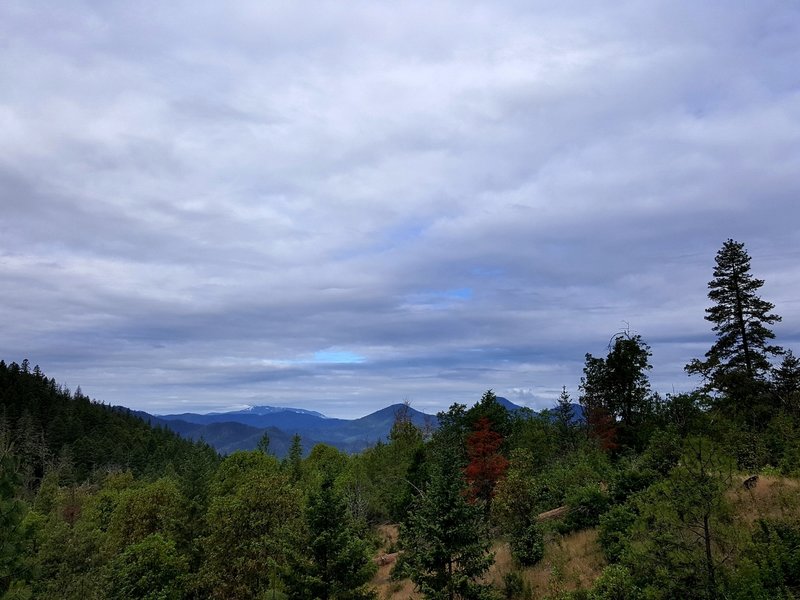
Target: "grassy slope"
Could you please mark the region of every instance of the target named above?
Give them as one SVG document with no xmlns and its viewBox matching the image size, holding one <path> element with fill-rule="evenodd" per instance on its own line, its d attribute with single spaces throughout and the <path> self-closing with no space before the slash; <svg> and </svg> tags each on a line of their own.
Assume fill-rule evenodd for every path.
<svg viewBox="0 0 800 600">
<path fill-rule="evenodd" d="M 534 566 L 526 569 L 521 573 L 531 587 L 534 599 L 555 595 L 561 591 L 569 591 L 589 588 L 605 566 L 606 562 L 597 541 L 597 529 L 588 529 L 564 536 L 556 535 L 546 543 L 544 558 Z M 515 569 L 507 543 L 503 543 L 497 553 L 493 579 L 498 588 L 502 589 L 502 575 Z"/>
<path fill-rule="evenodd" d="M 769 476 L 761 475 L 756 486 L 749 491 L 739 484 L 729 492 L 729 498 L 732 500 L 735 514 L 740 519 L 744 526 L 751 527 L 758 518 L 778 518 L 797 517 L 800 506 L 800 480 L 775 476 Z"/>
<path fill-rule="evenodd" d="M 534 599 L 555 596 L 559 591 L 590 588 L 606 564 L 597 540 L 597 529 L 588 529 L 565 536 L 556 536 L 547 540 L 544 558 L 536 566 L 520 571 L 531 587 Z M 756 487 L 749 491 L 738 485 L 728 493 L 733 503 L 735 513 L 744 528 L 751 528 L 758 518 L 797 516 L 800 509 L 800 480 L 771 476 L 761 476 Z M 372 583 L 381 600 L 417 600 L 423 597 L 414 592 L 413 584 L 407 579 L 396 583 L 389 578 L 392 564 L 380 566 Z M 517 569 L 511 558 L 508 543 L 497 540 L 494 545 L 495 563 L 489 573 L 489 579 L 502 590 L 502 577 L 509 572 Z M 380 528 L 380 534 L 386 541 L 383 552 L 397 540 L 397 526 L 387 525 Z"/>
<path fill-rule="evenodd" d="M 534 597 L 541 597 L 562 590 L 571 590 L 589 587 L 605 565 L 597 540 L 596 530 L 591 529 L 564 536 L 558 536 L 547 544 L 544 558 L 536 566 L 524 570 L 524 576 L 531 585 Z M 390 575 L 393 564 L 380 565 L 372 584 L 381 599 L 412 600 L 422 599 L 421 595 L 414 592 L 414 586 L 410 580 L 392 581 Z M 496 541 L 493 548 L 495 555 L 495 562 L 490 570 L 488 578 L 501 590 L 503 575 L 516 569 L 511 558 L 508 543 L 501 541 Z M 379 527 L 379 534 L 386 540 L 382 553 L 396 540 L 397 532 L 396 526 L 388 525 Z"/>
</svg>

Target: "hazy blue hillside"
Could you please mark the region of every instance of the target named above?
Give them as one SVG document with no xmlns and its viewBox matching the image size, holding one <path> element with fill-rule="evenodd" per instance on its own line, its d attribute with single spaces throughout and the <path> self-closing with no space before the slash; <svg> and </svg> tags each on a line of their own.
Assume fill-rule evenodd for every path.
<svg viewBox="0 0 800 600">
<path fill-rule="evenodd" d="M 257 413 L 242 411 L 202 414 L 188 413 L 161 415 L 157 418 L 166 421 L 180 420 L 187 422 L 205 425 L 213 423 L 236 422 L 258 428 L 276 427 L 287 432 L 293 433 L 311 429 L 319 430 L 333 429 L 346 420 L 326 418 L 319 413 L 301 412 L 289 409 L 283 409 L 272 412 Z"/>
<path fill-rule="evenodd" d="M 197 440 L 202 439 L 222 454 L 229 454 L 238 450 L 255 450 L 266 431 L 270 440 L 270 451 L 281 458 L 286 455 L 291 444 L 293 434 L 289 434 L 275 427 L 259 428 L 231 421 L 204 425 L 175 420 L 166 422 L 169 429 L 188 439 Z M 308 450 L 314 444 L 313 440 L 307 440 Z"/>
<path fill-rule="evenodd" d="M 386 440 L 397 415 L 402 410 L 415 425 L 424 430 L 436 429 L 438 422 L 437 417 L 398 403 L 356 419 L 345 419 L 329 418 L 318 412 L 295 408 L 263 406 L 228 412 L 203 414 L 189 413 L 154 416 L 143 413 L 139 414 L 154 425 L 160 424 L 187 438 L 195 440 L 202 439 L 224 454 L 239 450 L 254 449 L 266 430 L 271 440 L 271 450 L 278 456 L 285 456 L 294 434 L 300 434 L 305 452 L 309 451 L 316 443 L 325 443 L 347 452 L 358 452 L 373 445 L 380 440 Z M 512 413 L 524 408 L 502 397 L 497 397 L 498 402 Z M 583 412 L 579 404 L 572 404 L 575 422 L 583 421 Z"/>
<path fill-rule="evenodd" d="M 336 419 L 334 426 L 326 425 L 319 428 L 311 428 L 300 433 L 341 448 L 347 447 L 363 449 L 387 438 L 398 413 L 404 410 L 408 419 L 421 428 L 435 428 L 437 423 L 436 416 L 426 414 L 401 404 L 395 404 L 360 418 L 352 420 Z"/>
<path fill-rule="evenodd" d="M 269 434 L 272 452 L 281 457 L 286 454 L 295 433 L 300 435 L 306 453 L 317 443 L 326 443 L 345 452 L 359 452 L 381 440 L 386 440 L 397 415 L 401 410 L 417 426 L 424 430 L 435 430 L 439 424 L 436 416 L 424 413 L 406 405 L 397 403 L 357 419 L 345 419 L 329 418 L 318 412 L 294 408 L 263 406 L 228 412 L 203 414 L 187 413 L 155 416 L 144 413 L 137 414 L 154 425 L 162 425 L 186 438 L 194 440 L 202 439 L 224 455 L 239 450 L 250 450 L 255 448 L 265 431 Z M 513 413 L 524 408 L 503 397 L 497 397 L 498 402 Z M 580 405 L 572 404 L 575 422 L 583 421 L 583 411 Z"/>
<path fill-rule="evenodd" d="M 269 433 L 272 450 L 278 456 L 285 456 L 294 434 L 299 434 L 306 452 L 318 442 L 326 443 L 346 452 L 358 452 L 387 437 L 399 410 L 406 410 L 408 418 L 421 428 L 436 428 L 436 416 L 426 414 L 401 404 L 396 404 L 354 420 L 328 418 L 320 413 L 299 409 L 272 407 L 258 407 L 248 410 L 204 414 L 188 413 L 155 416 L 140 413 L 141 417 L 155 425 L 160 424 L 189 439 L 203 439 L 222 453 L 255 448 L 265 430 Z"/>
</svg>

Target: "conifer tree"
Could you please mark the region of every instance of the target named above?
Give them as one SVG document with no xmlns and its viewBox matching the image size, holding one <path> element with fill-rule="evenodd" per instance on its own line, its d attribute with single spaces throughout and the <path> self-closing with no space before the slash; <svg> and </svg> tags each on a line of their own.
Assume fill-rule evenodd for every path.
<svg viewBox="0 0 800 600">
<path fill-rule="evenodd" d="M 0 595 L 7 591 L 14 579 L 21 575 L 22 558 L 21 547 L 24 540 L 24 535 L 22 524 L 26 511 L 26 505 L 16 497 L 21 480 L 18 475 L 18 460 L 11 453 L 11 449 L 7 446 L 0 446 Z"/>
<path fill-rule="evenodd" d="M 376 595 L 366 587 L 375 571 L 375 564 L 370 560 L 368 543 L 359 536 L 342 497 L 335 489 L 332 478 L 326 478 L 318 491 L 311 495 L 306 512 L 307 530 L 304 541 L 291 556 L 286 577 L 290 597 L 299 600 L 368 600 Z"/>
<path fill-rule="evenodd" d="M 781 348 L 769 342 L 776 336 L 768 326 L 780 321 L 781 317 L 771 312 L 775 305 L 760 298 L 758 292 L 765 282 L 753 277 L 750 271 L 750 258 L 742 243 L 728 239 L 717 253 L 713 273 L 714 279 L 710 281 L 708 297 L 714 304 L 706 310 L 705 319 L 713 323 L 712 329 L 716 334 L 717 340 L 705 355 L 706 360 L 694 359 L 685 367 L 688 374 L 700 374 L 706 381 L 708 389 L 730 395 L 735 395 L 752 383 L 763 381 L 771 366 L 769 358 L 783 353 Z"/>
<path fill-rule="evenodd" d="M 497 482 L 504 477 L 509 464 L 507 459 L 500 453 L 500 448 L 503 442 L 502 436 L 491 429 L 491 423 L 487 417 L 481 417 L 476 423 L 473 431 L 467 439 L 467 447 L 469 462 L 465 470 L 466 479 L 469 485 L 469 498 L 485 503 L 488 512 Z"/>
<path fill-rule="evenodd" d="M 265 454 L 270 454 L 270 438 L 269 433 L 265 431 L 259 441 L 257 445 L 257 449 Z"/>
<path fill-rule="evenodd" d="M 775 395 L 777 395 L 778 405 L 788 411 L 795 414 L 800 414 L 800 359 L 793 354 L 792 350 L 788 350 L 785 354 L 781 363 L 773 372 L 772 382 Z"/>
<path fill-rule="evenodd" d="M 288 453 L 284 461 L 284 465 L 288 468 L 289 473 L 293 481 L 296 482 L 300 481 L 302 474 L 302 459 L 303 451 L 300 434 L 294 434 Z"/>
<path fill-rule="evenodd" d="M 491 389 L 485 391 L 477 403 L 466 412 L 465 417 L 467 425 L 474 429 L 477 422 L 482 418 L 487 418 L 493 431 L 498 432 L 503 439 L 507 438 L 511 432 L 511 416 L 507 408 L 501 404 L 497 397 Z"/>
<path fill-rule="evenodd" d="M 629 534 L 632 544 L 631 551 L 624 553 L 623 560 L 652 591 L 644 597 L 673 598 L 700 598 L 711 600 L 720 597 L 721 572 L 728 563 L 737 542 L 738 533 L 731 517 L 731 502 L 727 492 L 734 483 L 735 462 L 707 438 L 693 437 L 685 442 L 682 457 L 666 478 L 654 484 L 633 500 L 639 514 Z"/>
<path fill-rule="evenodd" d="M 417 497 L 401 530 L 401 543 L 405 550 L 402 566 L 425 598 L 439 600 L 474 600 L 487 597 L 490 587 L 480 581 L 493 562 L 483 508 L 480 503 L 470 504 L 465 495 L 465 484 L 458 449 L 445 444 L 439 446 L 431 465 L 431 477 L 425 489 Z"/>
<path fill-rule="evenodd" d="M 559 396 L 557 405 L 553 412 L 554 419 L 554 423 L 562 450 L 572 450 L 576 445 L 576 436 L 575 415 L 570 396 L 565 386 L 563 386 L 561 394 Z"/>
</svg>

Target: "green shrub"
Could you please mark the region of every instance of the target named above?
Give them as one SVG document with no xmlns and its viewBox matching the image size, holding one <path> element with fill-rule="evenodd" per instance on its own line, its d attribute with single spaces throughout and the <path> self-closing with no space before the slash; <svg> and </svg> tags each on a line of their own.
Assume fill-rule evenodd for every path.
<svg viewBox="0 0 800 600">
<path fill-rule="evenodd" d="M 526 527 L 511 535 L 510 544 L 512 557 L 523 566 L 531 566 L 540 561 L 544 554 L 544 538 L 542 529 L 537 523 L 531 523 Z"/>
<path fill-rule="evenodd" d="M 738 468 L 745 471 L 756 472 L 768 463 L 769 459 L 768 451 L 763 436 L 752 432 L 738 432 L 735 438 L 735 456 Z"/>
<path fill-rule="evenodd" d="M 772 600 L 776 598 L 782 598 L 786 596 L 776 595 L 774 590 L 765 587 L 762 573 L 758 566 L 749 560 L 742 560 L 736 569 L 730 576 L 726 582 L 724 596 L 726 600 Z"/>
<path fill-rule="evenodd" d="M 513 571 L 503 575 L 503 597 L 509 600 L 528 600 L 532 598 L 532 593 L 529 585 L 518 572 Z"/>
<path fill-rule="evenodd" d="M 158 600 L 184 597 L 186 593 L 189 567 L 187 559 L 177 551 L 174 541 L 156 533 L 146 537 L 140 542 L 130 545 L 113 559 L 109 566 L 109 581 L 112 593 L 109 597 L 115 600 Z"/>
<path fill-rule="evenodd" d="M 618 472 L 614 477 L 609 486 L 609 495 L 611 500 L 615 503 L 621 503 L 634 494 L 647 488 L 658 479 L 659 473 L 653 469 L 636 466 L 631 466 Z"/>
<path fill-rule="evenodd" d="M 595 526 L 599 523 L 600 516 L 608 509 L 609 501 L 608 494 L 601 489 L 599 485 L 587 485 L 571 492 L 567 498 L 567 504 L 570 509 L 560 528 L 563 533 L 579 530 Z"/>
<path fill-rule="evenodd" d="M 590 600 L 638 600 L 642 598 L 642 592 L 635 584 L 630 572 L 624 567 L 620 565 L 609 565 L 603 571 L 600 576 L 596 581 L 589 595 Z"/>
<path fill-rule="evenodd" d="M 754 550 L 754 558 L 761 568 L 763 578 L 770 582 L 783 582 L 785 586 L 794 587 L 800 585 L 800 526 L 783 521 L 763 519 L 758 522 L 758 530 L 753 534 Z"/>
<path fill-rule="evenodd" d="M 669 430 L 664 431 L 658 431 L 652 436 L 647 448 L 641 457 L 640 465 L 640 469 L 644 471 L 654 471 L 659 474 L 666 476 L 672 468 L 676 466 L 680 460 L 683 449 L 683 442 L 681 437 L 675 431 Z"/>
<path fill-rule="evenodd" d="M 795 477 L 800 477 L 800 441 L 793 441 L 792 443 L 788 444 L 779 463 L 781 472 L 786 476 Z"/>
<path fill-rule="evenodd" d="M 533 487 L 529 492 L 535 500 L 535 511 L 540 512 L 552 509 L 567 503 L 569 496 L 579 489 L 585 486 L 597 485 L 599 481 L 608 480 L 612 472 L 607 455 L 601 451 L 589 447 L 569 454 L 562 460 L 549 467 L 534 478 Z"/>
<path fill-rule="evenodd" d="M 614 506 L 600 517 L 599 522 L 598 541 L 608 562 L 618 562 L 626 548 L 630 546 L 630 530 L 636 519 L 636 514 L 632 508 L 626 504 Z"/>
</svg>

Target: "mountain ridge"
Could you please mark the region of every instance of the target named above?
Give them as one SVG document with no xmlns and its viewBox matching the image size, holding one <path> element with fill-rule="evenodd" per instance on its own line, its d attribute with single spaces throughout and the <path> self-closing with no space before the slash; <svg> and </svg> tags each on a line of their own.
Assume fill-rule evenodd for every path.
<svg viewBox="0 0 800 600">
<path fill-rule="evenodd" d="M 259 405 L 249 406 L 249 405 L 244 408 L 232 411 L 217 411 L 206 413 L 207 415 L 240 414 L 266 415 L 286 411 L 301 414 L 305 414 L 322 418 L 329 418 L 320 412 L 294 407 L 285 407 L 266 405 Z"/>
<path fill-rule="evenodd" d="M 404 403 L 396 403 L 355 419 L 330 418 L 320 412 L 290 407 L 256 406 L 227 412 L 187 413 L 152 415 L 137 412 L 141 418 L 171 430 L 188 439 L 205 441 L 224 454 L 239 450 L 253 450 L 265 433 L 270 437 L 270 450 L 280 457 L 287 453 L 294 435 L 300 435 L 306 453 L 317 443 L 325 443 L 345 452 L 359 452 L 381 441 L 386 441 L 393 424 L 400 413 L 422 430 L 432 430 L 438 426 L 438 416 L 420 411 Z M 498 402 L 509 411 L 515 413 L 525 408 L 502 397 L 497 397 Z M 575 422 L 583 419 L 580 405 L 573 404 Z"/>
</svg>

